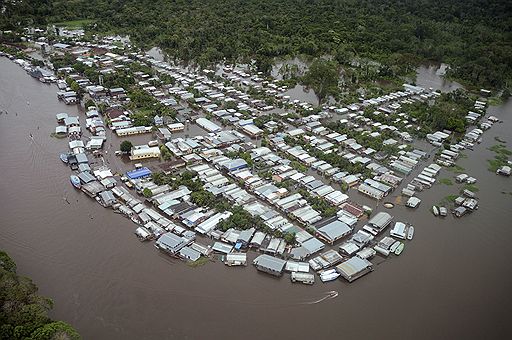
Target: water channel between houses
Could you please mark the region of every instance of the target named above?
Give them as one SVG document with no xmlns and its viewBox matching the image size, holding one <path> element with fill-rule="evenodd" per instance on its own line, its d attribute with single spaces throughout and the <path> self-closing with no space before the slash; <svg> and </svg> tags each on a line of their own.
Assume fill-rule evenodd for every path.
<svg viewBox="0 0 512 340">
<path fill-rule="evenodd" d="M 131 221 L 102 207 L 82 193 L 74 190 L 69 182 L 69 169 L 60 162 L 58 154 L 67 149 L 67 141 L 49 137 L 56 124 L 55 114 L 59 112 L 77 113 L 76 106 L 66 106 L 57 100 L 55 87 L 39 83 L 6 58 L 0 58 L 0 110 L 9 112 L 0 114 L 0 189 L 2 201 L 0 209 L 0 248 L 5 250 L 17 261 L 19 273 L 32 277 L 42 293 L 55 301 L 52 317 L 65 320 L 75 326 L 85 339 L 155 339 L 274 338 L 278 339 L 355 337 L 408 339 L 505 338 L 512 336 L 512 330 L 508 318 L 512 311 L 512 274 L 509 263 L 512 251 L 512 182 L 487 170 L 486 160 L 494 156 L 487 148 L 496 143 L 493 137 L 498 136 L 512 145 L 512 101 L 489 110 L 504 121 L 484 133 L 484 141 L 457 163 L 478 180 L 480 207 L 477 212 L 463 218 L 435 218 L 427 209 L 447 195 L 456 193 L 459 187 L 438 184 L 418 195 L 423 201 L 418 211 L 399 206 L 389 211 L 396 220 L 413 223 L 417 232 L 400 257 L 393 256 L 376 266 L 375 271 L 352 284 L 340 281 L 310 286 L 292 284 L 287 277 L 276 279 L 258 272 L 250 265 L 246 268 L 229 268 L 218 262 L 194 268 L 159 253 L 151 243 L 140 243 L 133 234 L 135 226 Z M 118 148 L 119 139 L 108 139 L 107 146 L 109 153 Z M 376 204 L 351 191 L 350 196 L 365 204 Z M 112 156 L 113 168 L 124 169 L 123 163 Z M 340 292 L 336 298 L 322 300 L 332 290 Z M 453 177 L 453 173 L 442 170 L 439 178 Z M 147 142 L 149 137 L 138 136 L 135 142 Z"/>
</svg>

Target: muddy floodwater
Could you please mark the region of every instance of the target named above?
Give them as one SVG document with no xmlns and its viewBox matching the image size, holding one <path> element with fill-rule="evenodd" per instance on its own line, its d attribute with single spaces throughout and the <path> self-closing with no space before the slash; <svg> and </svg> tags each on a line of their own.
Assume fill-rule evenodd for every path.
<svg viewBox="0 0 512 340">
<path fill-rule="evenodd" d="M 387 338 L 402 339 L 472 339 L 511 338 L 512 288 L 512 180 L 488 172 L 485 160 L 493 156 L 487 148 L 496 143 L 493 137 L 498 136 L 512 145 L 512 101 L 490 110 L 505 122 L 494 126 L 484 134 L 484 141 L 458 163 L 478 180 L 480 207 L 478 211 L 461 219 L 433 217 L 428 208 L 449 194 L 457 193 L 459 187 L 438 184 L 418 196 L 423 200 L 417 211 L 408 210 L 398 203 L 388 211 L 398 220 L 413 223 L 417 232 L 400 257 L 393 256 L 377 265 L 374 272 L 350 284 L 340 281 L 323 284 L 318 280 L 313 286 L 292 285 L 287 274 L 279 280 L 257 272 L 251 264 L 246 268 L 229 268 L 216 261 L 195 269 L 159 253 L 152 243 L 140 243 L 133 234 L 134 224 L 73 189 L 69 182 L 69 170 L 58 158 L 59 153 L 67 149 L 67 141 L 50 137 L 56 126 L 55 114 L 59 112 L 77 113 L 77 107 L 63 105 L 56 97 L 56 87 L 39 83 L 10 61 L 0 57 L 0 193 L 0 248 L 6 250 L 18 264 L 19 274 L 30 276 L 40 288 L 40 293 L 53 299 L 56 305 L 50 316 L 70 322 L 87 339 L 233 339 L 237 338 L 262 339 Z M 376 205 L 352 191 L 350 197 L 362 203 Z M 453 174 L 444 170 L 439 177 L 453 178 Z"/>
</svg>

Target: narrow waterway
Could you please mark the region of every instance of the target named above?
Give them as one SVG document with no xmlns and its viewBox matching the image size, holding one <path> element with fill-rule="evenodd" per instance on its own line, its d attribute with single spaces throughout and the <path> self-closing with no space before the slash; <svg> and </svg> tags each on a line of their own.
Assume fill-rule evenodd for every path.
<svg viewBox="0 0 512 340">
<path fill-rule="evenodd" d="M 76 106 L 67 106 L 56 100 L 56 87 L 39 83 L 10 61 L 0 57 L 0 190 L 2 197 L 0 212 L 0 248 L 5 250 L 17 261 L 19 273 L 32 277 L 42 293 L 55 301 L 52 317 L 65 320 L 75 326 L 85 339 L 158 339 L 275 338 L 283 339 L 356 337 L 360 338 L 455 339 L 509 338 L 512 334 L 508 318 L 512 310 L 510 258 L 512 254 L 512 195 L 500 192 L 512 192 L 512 181 L 487 171 L 486 159 L 493 156 L 487 148 L 495 143 L 494 137 L 498 136 L 512 145 L 512 101 L 490 110 L 505 122 L 484 133 L 484 141 L 458 163 L 478 179 L 480 210 L 462 219 L 433 217 L 428 208 L 445 196 L 457 192 L 457 186 L 437 185 L 421 194 L 422 204 L 416 212 L 399 206 L 389 211 L 398 219 L 415 224 L 416 234 L 400 257 L 393 256 L 375 267 L 375 271 L 350 285 L 338 280 L 327 284 L 317 283 L 312 287 L 289 283 L 288 276 L 278 279 L 259 273 L 250 265 L 246 268 L 229 268 L 218 262 L 195 268 L 160 254 L 151 243 L 140 243 L 133 234 L 134 226 L 132 222 L 105 209 L 69 185 L 69 169 L 60 162 L 58 154 L 67 148 L 67 141 L 50 137 L 56 125 L 55 114 L 59 112 L 77 113 Z M 440 178 L 454 175 L 443 170 Z"/>
</svg>

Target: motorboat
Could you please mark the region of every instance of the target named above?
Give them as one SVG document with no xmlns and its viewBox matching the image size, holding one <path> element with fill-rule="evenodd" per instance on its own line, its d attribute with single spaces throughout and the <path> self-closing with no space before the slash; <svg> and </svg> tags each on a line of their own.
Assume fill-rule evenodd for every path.
<svg viewBox="0 0 512 340">
<path fill-rule="evenodd" d="M 411 224 L 411 226 L 409 226 L 407 234 L 407 238 L 408 240 L 412 240 L 412 239 L 414 235 L 414 228 Z"/>
<path fill-rule="evenodd" d="M 71 175 L 70 177 L 70 181 L 72 184 L 76 189 L 80 189 L 81 187 L 81 183 L 79 177 L 75 175 Z"/>
</svg>

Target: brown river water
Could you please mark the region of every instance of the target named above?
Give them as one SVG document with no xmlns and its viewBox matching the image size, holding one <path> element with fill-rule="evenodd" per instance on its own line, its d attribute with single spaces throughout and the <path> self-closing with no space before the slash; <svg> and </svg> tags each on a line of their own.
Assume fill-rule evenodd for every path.
<svg viewBox="0 0 512 340">
<path fill-rule="evenodd" d="M 499 136 L 512 145 L 512 101 L 490 110 L 505 122 L 484 133 L 484 141 L 458 163 L 478 179 L 480 210 L 463 218 L 435 218 L 427 209 L 445 196 L 458 192 L 458 186 L 437 185 L 419 195 L 423 202 L 418 210 L 412 211 L 400 206 L 390 210 L 397 220 L 413 223 L 416 229 L 415 238 L 408 243 L 401 257 L 392 256 L 374 267 L 375 271 L 351 284 L 340 281 L 306 286 L 291 283 L 287 275 L 278 279 L 259 273 L 250 265 L 246 268 L 229 268 L 217 261 L 195 269 L 159 253 L 151 243 L 140 243 L 133 234 L 135 226 L 129 220 L 106 209 L 73 188 L 69 182 L 69 170 L 58 158 L 59 153 L 67 149 L 67 141 L 49 137 L 56 125 L 55 114 L 59 112 L 77 113 L 77 107 L 63 105 L 56 97 L 56 87 L 39 83 L 9 60 L 0 57 L 0 193 L 0 248 L 5 250 L 17 261 L 19 274 L 30 276 L 40 288 L 40 293 L 53 299 L 56 305 L 50 316 L 70 322 L 86 339 L 216 339 L 248 338 L 269 339 L 379 338 L 410 339 L 511 338 L 512 334 L 509 318 L 512 312 L 512 245 L 512 181 L 487 171 L 485 160 L 493 157 L 488 147 L 495 144 L 494 137 Z M 366 204 L 376 205 L 353 192 L 350 196 Z M 338 291 L 336 298 L 326 298 L 328 291 Z M 440 177 L 453 178 L 453 174 L 444 170 Z"/>
</svg>

